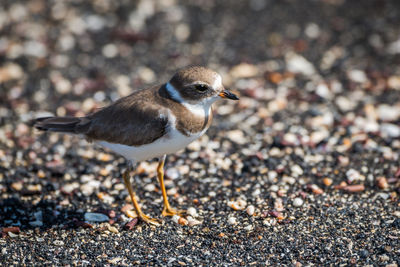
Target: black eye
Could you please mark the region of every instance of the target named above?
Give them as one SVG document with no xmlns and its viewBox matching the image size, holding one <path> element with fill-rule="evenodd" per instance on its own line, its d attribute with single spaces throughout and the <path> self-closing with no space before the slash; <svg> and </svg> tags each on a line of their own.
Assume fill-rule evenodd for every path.
<svg viewBox="0 0 400 267">
<path fill-rule="evenodd" d="M 195 86 L 196 90 L 200 91 L 201 92 L 205 92 L 208 88 L 208 86 L 203 84 L 198 84 L 196 85 Z"/>
</svg>

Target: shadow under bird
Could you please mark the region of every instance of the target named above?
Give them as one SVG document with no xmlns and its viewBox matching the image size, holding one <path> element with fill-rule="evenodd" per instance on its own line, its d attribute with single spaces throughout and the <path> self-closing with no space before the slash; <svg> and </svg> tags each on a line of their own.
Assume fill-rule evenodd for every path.
<svg viewBox="0 0 400 267">
<path fill-rule="evenodd" d="M 34 119 L 34 127 L 40 130 L 77 134 L 85 136 L 87 140 L 95 142 L 125 157 L 128 162 L 128 167 L 123 174 L 123 179 L 132 200 L 133 205 L 140 220 L 159 226 L 160 221 L 152 218 L 143 213 L 137 201 L 130 182 L 130 173 L 137 162 L 154 158 L 159 158 L 159 163 L 157 169 L 157 174 L 162 192 L 164 206 L 162 212 L 162 216 L 170 216 L 183 213 L 170 207 L 164 184 L 164 164 L 167 154 L 174 153 L 182 149 L 205 133 L 212 121 L 212 104 L 219 99 L 224 98 L 234 100 L 239 100 L 237 96 L 224 88 L 219 74 L 207 68 L 198 66 L 184 68 L 177 72 L 167 83 L 135 92 L 85 117 L 47 117 Z"/>
</svg>

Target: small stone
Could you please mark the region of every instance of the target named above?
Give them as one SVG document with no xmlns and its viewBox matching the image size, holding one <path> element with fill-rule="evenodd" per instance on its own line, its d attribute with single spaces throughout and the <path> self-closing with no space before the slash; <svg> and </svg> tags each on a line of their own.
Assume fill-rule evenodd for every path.
<svg viewBox="0 0 400 267">
<path fill-rule="evenodd" d="M 355 82 L 360 83 L 364 83 L 368 81 L 368 80 L 367 76 L 364 71 L 360 70 L 352 70 L 348 72 L 348 75 L 349 79 Z"/>
<path fill-rule="evenodd" d="M 286 54 L 285 59 L 287 66 L 288 70 L 293 73 L 300 73 L 306 76 L 310 76 L 316 73 L 316 72 L 315 68 L 312 63 L 302 56 L 297 54 L 293 52 L 290 52 Z"/>
<path fill-rule="evenodd" d="M 238 210 L 243 210 L 245 209 L 247 204 L 245 200 L 240 199 L 236 201 L 229 201 L 228 204 L 231 208 L 237 211 Z"/>
<path fill-rule="evenodd" d="M 37 185 L 29 185 L 27 186 L 27 190 L 30 192 L 38 192 L 42 191 L 42 186 L 39 184 L 35 184 Z"/>
<path fill-rule="evenodd" d="M 165 174 L 166 174 L 167 177 L 173 180 L 177 179 L 181 176 L 180 175 L 179 171 L 175 168 L 170 168 L 168 169 L 167 169 Z"/>
<path fill-rule="evenodd" d="M 104 222 L 109 220 L 109 217 L 107 215 L 100 213 L 94 213 L 88 212 L 84 214 L 84 218 L 86 221 L 93 222 Z"/>
<path fill-rule="evenodd" d="M 39 178 L 45 178 L 46 176 L 45 172 L 43 170 L 39 170 L 37 174 Z"/>
<path fill-rule="evenodd" d="M 253 230 L 253 226 L 252 225 L 248 225 L 243 228 L 243 229 L 247 231 L 249 231 Z"/>
<path fill-rule="evenodd" d="M 19 235 L 12 233 L 14 232 L 7 232 L 8 236 L 12 238 L 14 238 L 18 236 Z"/>
<path fill-rule="evenodd" d="M 106 260 L 109 261 L 107 262 L 113 265 L 118 265 L 118 261 L 119 262 L 124 259 L 120 257 L 116 257 L 114 258 Z"/>
<path fill-rule="evenodd" d="M 377 186 L 381 189 L 385 189 L 389 187 L 387 186 L 389 186 L 386 178 L 382 176 L 383 177 L 378 177 L 377 180 Z"/>
<path fill-rule="evenodd" d="M 178 222 L 179 224 L 184 226 L 188 225 L 188 222 L 185 218 L 181 217 L 178 219 Z"/>
<path fill-rule="evenodd" d="M 298 197 L 293 200 L 293 205 L 294 207 L 298 207 L 302 206 L 304 201 L 303 200 L 303 199 Z"/>
<path fill-rule="evenodd" d="M 108 230 L 111 232 L 116 234 L 119 233 L 118 229 L 116 227 L 112 226 L 107 226 Z"/>
<path fill-rule="evenodd" d="M 100 153 L 97 155 L 97 159 L 104 162 L 107 162 L 112 160 L 112 155 L 104 153 Z"/>
<path fill-rule="evenodd" d="M 181 217 L 177 215 L 173 215 L 172 217 L 172 221 L 177 224 L 179 223 L 179 220 Z"/>
<path fill-rule="evenodd" d="M 396 138 L 400 137 L 400 127 L 394 124 L 387 123 L 384 123 L 380 126 L 380 130 L 384 136 L 386 136 L 390 138 Z"/>
<path fill-rule="evenodd" d="M 108 176 L 110 173 L 110 171 L 106 168 L 102 168 L 99 172 L 100 175 L 104 176 Z"/>
<path fill-rule="evenodd" d="M 301 176 L 303 174 L 303 170 L 299 165 L 295 165 L 291 167 L 292 175 L 296 177 Z"/>
<path fill-rule="evenodd" d="M 11 188 L 17 191 L 18 191 L 22 190 L 23 186 L 24 185 L 20 182 L 15 182 L 11 184 Z"/>
<path fill-rule="evenodd" d="M 311 191 L 315 194 L 318 195 L 323 193 L 324 191 L 319 187 L 317 186 L 319 185 L 313 184 L 309 187 L 311 187 Z"/>
<path fill-rule="evenodd" d="M 144 188 L 146 191 L 151 192 L 155 191 L 156 187 L 154 184 L 147 184 Z"/>
<path fill-rule="evenodd" d="M 279 190 L 279 186 L 275 185 L 271 185 L 269 189 L 271 190 L 269 191 L 276 192 Z"/>
<path fill-rule="evenodd" d="M 269 215 L 278 219 L 279 220 L 285 219 L 284 218 L 284 217 L 282 213 L 278 211 L 274 210 L 272 210 L 268 212 Z"/>
<path fill-rule="evenodd" d="M 193 217 L 196 217 L 197 215 L 197 210 L 193 207 L 189 207 L 187 210 L 187 214 Z"/>
<path fill-rule="evenodd" d="M 400 116 L 400 108 L 386 104 L 382 104 L 377 107 L 378 118 L 383 121 L 396 121 Z"/>
<path fill-rule="evenodd" d="M 132 230 L 138 222 L 138 218 L 135 218 L 133 219 L 127 223 L 125 224 L 124 229 L 128 230 Z"/>
<path fill-rule="evenodd" d="M 390 78 L 389 76 L 387 83 L 389 88 L 394 88 L 392 89 L 400 90 L 400 76 L 391 76 Z"/>
<path fill-rule="evenodd" d="M 364 184 L 359 184 L 355 185 L 349 185 L 344 187 L 343 190 L 347 191 L 348 192 L 354 193 L 357 192 L 361 192 L 365 190 L 365 188 Z"/>
<path fill-rule="evenodd" d="M 254 65 L 246 63 L 242 63 L 240 64 L 235 66 L 231 69 L 230 73 L 233 77 L 237 79 L 242 78 L 248 78 L 256 76 L 258 73 L 258 68 Z"/>
<path fill-rule="evenodd" d="M 253 216 L 255 212 L 255 207 L 252 205 L 251 205 L 247 207 L 246 211 L 249 216 Z"/>
<path fill-rule="evenodd" d="M 389 256 L 388 256 L 385 254 L 384 254 L 379 257 L 379 258 L 381 262 L 385 262 L 390 260 Z"/>
<path fill-rule="evenodd" d="M 75 221 L 74 224 L 76 227 L 81 227 L 85 229 L 92 228 L 93 228 L 93 225 L 90 224 L 86 222 L 82 221 Z"/>
<path fill-rule="evenodd" d="M 322 180 L 325 186 L 329 186 L 332 185 L 333 181 L 333 180 L 327 177 L 326 178 L 322 178 L 324 179 Z"/>
<path fill-rule="evenodd" d="M 351 183 L 355 181 L 361 181 L 365 180 L 365 176 L 361 175 L 358 170 L 353 169 L 349 169 L 346 173 L 347 178 L 349 183 Z"/>
<path fill-rule="evenodd" d="M 43 226 L 43 222 L 38 220 L 34 221 L 29 222 L 29 225 L 33 227 L 39 227 Z"/>
<path fill-rule="evenodd" d="M 2 229 L 3 234 L 4 233 L 8 233 L 10 232 L 16 234 L 20 233 L 20 228 L 18 227 L 6 227 Z"/>
<path fill-rule="evenodd" d="M 187 219 L 188 220 L 188 224 L 189 226 L 193 226 L 201 224 L 201 222 L 197 220 L 190 216 L 188 216 Z"/>
<path fill-rule="evenodd" d="M 229 217 L 228 219 L 228 223 L 231 225 L 233 225 L 237 223 L 237 221 L 235 217 Z"/>
<path fill-rule="evenodd" d="M 53 243 L 54 245 L 59 246 L 64 246 L 64 241 L 60 240 L 55 240 Z"/>
</svg>

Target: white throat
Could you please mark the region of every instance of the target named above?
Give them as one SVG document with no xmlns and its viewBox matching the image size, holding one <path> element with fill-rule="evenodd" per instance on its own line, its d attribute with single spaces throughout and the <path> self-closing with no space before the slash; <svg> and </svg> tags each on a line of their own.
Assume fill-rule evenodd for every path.
<svg viewBox="0 0 400 267">
<path fill-rule="evenodd" d="M 199 116 L 206 116 L 209 114 L 211 106 L 215 101 L 219 99 L 217 96 L 211 97 L 206 98 L 194 104 L 184 100 L 174 86 L 169 83 L 166 84 L 166 89 L 170 96 L 176 101 L 180 103 L 186 107 L 192 114 Z"/>
</svg>

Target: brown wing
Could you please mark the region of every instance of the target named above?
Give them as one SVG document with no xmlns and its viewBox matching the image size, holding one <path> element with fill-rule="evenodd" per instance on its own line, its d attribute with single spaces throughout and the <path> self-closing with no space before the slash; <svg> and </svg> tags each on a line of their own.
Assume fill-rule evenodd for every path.
<svg viewBox="0 0 400 267">
<path fill-rule="evenodd" d="M 162 106 L 155 103 L 158 101 L 151 101 L 156 97 L 153 90 L 142 90 L 134 93 L 126 97 L 122 98 L 110 105 L 87 117 L 91 121 L 88 131 L 85 133 L 88 139 L 95 140 L 99 140 L 132 146 L 136 146 L 150 143 L 166 134 L 168 123 L 168 117 Z"/>
</svg>

